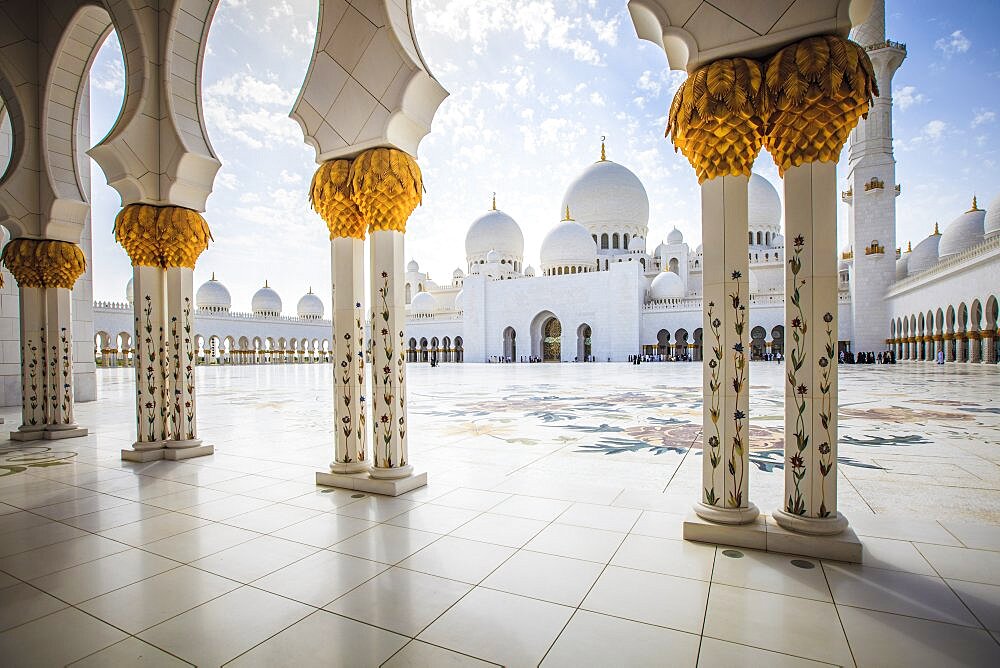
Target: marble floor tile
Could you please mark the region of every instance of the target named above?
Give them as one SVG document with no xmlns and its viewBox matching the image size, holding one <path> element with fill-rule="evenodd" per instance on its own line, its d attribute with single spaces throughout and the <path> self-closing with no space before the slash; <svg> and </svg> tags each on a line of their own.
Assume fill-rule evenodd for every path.
<svg viewBox="0 0 1000 668">
<path fill-rule="evenodd" d="M 320 548 L 327 548 L 376 525 L 374 522 L 332 513 L 321 513 L 306 520 L 289 525 L 272 533 L 273 536 L 302 543 Z"/>
<path fill-rule="evenodd" d="M 124 633 L 74 608 L 66 608 L 0 633 L 0 654 L 7 666 L 62 666 L 90 655 L 127 637 Z"/>
<path fill-rule="evenodd" d="M 587 503 L 575 503 L 554 521 L 560 523 L 612 531 L 627 532 L 633 527 L 641 514 L 640 510 L 599 505 Z"/>
<path fill-rule="evenodd" d="M 130 637 L 69 665 L 75 668 L 105 668 L 109 666 L 131 666 L 135 665 L 152 668 L 179 668 L 191 665 L 136 638 Z"/>
<path fill-rule="evenodd" d="M 319 515 L 319 511 L 278 503 L 266 507 L 229 518 L 223 521 L 230 525 L 245 529 L 262 533 L 270 533 Z"/>
<path fill-rule="evenodd" d="M 947 583 L 969 609 L 981 624 L 991 631 L 1000 633 L 1000 586 L 955 580 L 948 580 Z"/>
<path fill-rule="evenodd" d="M 86 532 L 58 522 L 48 521 L 44 523 L 10 531 L 2 535 L 0 542 L 0 564 L 2 564 L 2 558 L 71 539 L 84 536 Z"/>
<path fill-rule="evenodd" d="M 1000 645 L 984 630 L 845 606 L 839 608 L 840 617 L 858 667 L 877 666 L 881 668 L 939 668 L 943 666 L 994 667 L 1000 663 Z"/>
<path fill-rule="evenodd" d="M 405 512 L 412 510 L 420 505 L 416 502 L 381 496 L 368 495 L 347 505 L 338 506 L 334 511 L 336 514 L 348 516 L 375 522 L 384 522 Z"/>
<path fill-rule="evenodd" d="M 182 566 L 81 603 L 78 607 L 94 616 L 130 633 L 135 634 L 233 590 L 241 586 L 237 582 L 186 566 Z"/>
<path fill-rule="evenodd" d="M 452 536 L 496 544 L 514 548 L 522 547 L 549 524 L 543 521 L 500 515 L 484 512 L 452 532 Z"/>
<path fill-rule="evenodd" d="M 573 612 L 572 608 L 483 588 L 476 588 L 428 627 L 417 639 L 512 668 L 537 665 L 560 633 Z"/>
<path fill-rule="evenodd" d="M 580 610 L 575 613 L 540 665 L 544 668 L 555 667 L 576 668 L 583 665 L 644 667 L 655 668 L 663 666 L 694 667 L 698 659 L 700 637 L 697 635 Z"/>
<path fill-rule="evenodd" d="M 938 545 L 918 543 L 916 547 L 941 577 L 945 578 L 1000 585 L 1000 553 L 993 551 L 965 549 L 960 549 Z"/>
<path fill-rule="evenodd" d="M 478 584 L 506 560 L 515 553 L 514 549 L 500 545 L 449 536 L 445 536 L 400 562 L 397 566 L 472 584 Z"/>
<path fill-rule="evenodd" d="M 963 522 L 952 520 L 940 520 L 939 523 L 967 547 L 977 549 L 1000 551 L 1000 526 L 990 524 Z"/>
<path fill-rule="evenodd" d="M 715 546 L 686 541 L 672 540 L 639 535 L 628 535 L 610 562 L 613 565 L 671 575 L 693 578 L 707 581 L 712 579 L 713 566 L 718 559 Z"/>
<path fill-rule="evenodd" d="M 766 668 L 830 668 L 833 664 L 802 658 L 720 640 L 714 638 L 706 637 L 702 639 L 698 663 L 698 668 L 730 668 L 734 666 L 742 666 Z"/>
<path fill-rule="evenodd" d="M 412 640 L 389 660 L 383 664 L 383 668 L 485 668 L 497 665 L 417 640 Z"/>
<path fill-rule="evenodd" d="M 571 502 L 545 498 L 516 495 L 503 501 L 491 508 L 490 512 L 495 514 L 506 515 L 549 522 L 555 519 L 572 505 Z"/>
<path fill-rule="evenodd" d="M 171 512 L 105 530 L 99 533 L 104 537 L 137 547 L 205 525 L 209 522 L 204 519 L 181 513 Z"/>
<path fill-rule="evenodd" d="M 599 578 L 581 605 L 582 609 L 693 633 L 700 633 L 705 615 L 705 606 L 708 599 L 709 583 L 697 580 L 608 566 Z"/>
<path fill-rule="evenodd" d="M 460 488 L 445 494 L 433 500 L 433 504 L 482 511 L 488 511 L 511 496 L 510 494 L 465 488 Z"/>
<path fill-rule="evenodd" d="M 863 555 L 862 562 L 866 567 L 889 569 L 925 575 L 936 575 L 935 571 L 912 543 L 898 540 L 877 538 L 868 536 L 863 539 L 862 544 Z"/>
<path fill-rule="evenodd" d="M 835 602 L 841 607 L 845 605 L 974 627 L 981 626 L 959 598 L 945 582 L 936 576 L 926 576 L 854 565 L 826 563 L 823 567 Z"/>
<path fill-rule="evenodd" d="M 68 603 L 75 604 L 155 575 L 179 566 L 178 562 L 138 549 L 129 549 L 31 580 L 31 584 Z"/>
<path fill-rule="evenodd" d="M 66 607 L 66 603 L 55 598 L 28 583 L 20 583 L 0 589 L 0 631 L 8 629 L 47 615 Z"/>
<path fill-rule="evenodd" d="M 386 522 L 397 526 L 443 534 L 452 532 L 479 515 L 479 511 L 444 506 L 427 503 L 390 519 Z"/>
<path fill-rule="evenodd" d="M 442 537 L 440 534 L 427 532 L 384 524 L 379 524 L 331 546 L 332 550 L 388 564 L 395 564 Z"/>
<path fill-rule="evenodd" d="M 149 643 L 197 666 L 219 666 L 240 655 L 314 612 L 314 608 L 250 587 L 243 587 L 212 600 L 142 632 L 139 637 Z"/>
<path fill-rule="evenodd" d="M 826 602 L 719 584 L 712 584 L 703 632 L 705 636 L 839 665 L 851 665 L 853 660 L 834 605 Z M 762 632 L 759 620 L 768 620 L 766 632 Z M 816 629 L 823 629 L 823 633 L 817 633 Z"/>
<path fill-rule="evenodd" d="M 573 607 L 579 606 L 603 570 L 603 565 L 597 563 L 524 550 L 520 550 L 506 561 L 482 582 L 482 586 Z"/>
<path fill-rule="evenodd" d="M 270 536 L 261 536 L 189 563 L 193 567 L 241 582 L 248 583 L 316 552 L 317 548 Z"/>
<path fill-rule="evenodd" d="M 824 601 L 832 601 L 830 590 L 819 561 L 810 559 L 798 559 L 794 556 L 778 553 L 772 553 L 740 548 L 734 551 L 744 556 L 735 559 L 724 553 L 732 548 L 721 545 L 718 549 L 712 581 L 716 583 Z M 792 564 L 792 560 L 811 564 L 813 568 L 800 568 Z"/>
<path fill-rule="evenodd" d="M 939 545 L 962 546 L 961 542 L 942 526 L 933 520 L 904 518 L 889 516 L 883 516 L 869 517 L 859 516 L 851 519 L 851 526 L 859 536 L 865 537 L 870 536 L 935 544 Z"/>
<path fill-rule="evenodd" d="M 253 582 L 253 586 L 277 594 L 317 607 L 321 607 L 329 603 L 387 569 L 387 565 L 348 555 L 325 550 L 321 550 L 302 559 L 275 571 Z"/>
<path fill-rule="evenodd" d="M 219 523 L 210 523 L 185 532 L 142 545 L 142 549 L 180 562 L 187 563 L 243 543 L 258 537 L 259 533 Z"/>
<path fill-rule="evenodd" d="M 167 509 L 130 501 L 126 505 L 118 506 L 113 508 L 62 520 L 63 524 L 68 524 L 83 530 L 93 532 L 99 532 L 168 513 Z"/>
<path fill-rule="evenodd" d="M 415 636 L 471 590 L 471 585 L 401 568 L 391 568 L 327 605 L 325 609 L 351 618 L 408 636 Z"/>
<path fill-rule="evenodd" d="M 130 549 L 128 545 L 91 534 L 86 535 L 14 555 L 0 560 L 0 569 L 22 580 L 30 580 L 96 559 Z"/>
<path fill-rule="evenodd" d="M 185 514 L 213 521 L 224 521 L 230 518 L 269 506 L 274 502 L 266 500 L 237 495 L 232 495 L 226 497 L 189 507 L 184 510 Z"/>
<path fill-rule="evenodd" d="M 570 525 L 550 524 L 525 545 L 525 549 L 573 558 L 605 563 L 609 561 L 624 539 L 626 534 Z"/>
<path fill-rule="evenodd" d="M 64 520 L 70 518 L 133 503 L 128 500 L 106 494 L 95 494 L 81 499 L 77 499 L 33 509 L 33 513 L 55 520 Z"/>
<path fill-rule="evenodd" d="M 378 666 L 403 646 L 409 639 L 403 636 L 370 626 L 323 610 L 319 610 L 263 642 L 227 665 L 235 668 L 258 666 L 262 668 L 270 668 L 278 665 L 301 666 Z"/>
</svg>

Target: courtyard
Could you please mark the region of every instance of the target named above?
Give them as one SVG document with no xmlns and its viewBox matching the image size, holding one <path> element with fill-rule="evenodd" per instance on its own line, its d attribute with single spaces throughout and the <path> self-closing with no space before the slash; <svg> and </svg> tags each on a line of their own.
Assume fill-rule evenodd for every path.
<svg viewBox="0 0 1000 668">
<path fill-rule="evenodd" d="M 257 665 L 326 663 L 336 665 L 733 665 L 997 665 L 1000 654 L 1000 378 L 992 367 L 909 364 L 840 367 L 839 504 L 865 545 L 864 566 L 681 541 L 681 524 L 700 493 L 701 364 L 648 364 L 408 365 L 411 461 L 429 474 L 429 485 L 396 499 L 318 488 L 312 478 L 332 460 L 331 371 L 327 364 L 198 368 L 200 436 L 217 447 L 214 455 L 183 462 L 128 463 L 119 454 L 135 440 L 133 369 L 99 370 L 99 401 L 77 405 L 77 420 L 91 431 L 85 438 L 3 445 L 0 477 L 0 653 L 10 665 L 119 665 L 140 660 L 145 665 Z M 766 513 L 780 505 L 783 486 L 782 366 L 757 361 L 751 365 L 751 499 Z M 19 412 L 5 408 L 6 425 L 17 425 Z"/>
</svg>

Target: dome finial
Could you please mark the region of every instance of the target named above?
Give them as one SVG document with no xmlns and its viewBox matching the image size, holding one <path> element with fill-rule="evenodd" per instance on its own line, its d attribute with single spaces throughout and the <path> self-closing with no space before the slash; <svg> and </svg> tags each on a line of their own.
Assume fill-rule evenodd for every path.
<svg viewBox="0 0 1000 668">
<path fill-rule="evenodd" d="M 496 192 L 492 192 L 492 205 L 491 210 L 495 211 L 497 210 L 496 201 Z"/>
<path fill-rule="evenodd" d="M 907 251 L 905 252 L 909 253 L 912 252 L 912 246 L 910 241 L 908 241 L 907 246 Z"/>
<path fill-rule="evenodd" d="M 213 270 L 210 281 L 216 281 L 216 278 L 215 273 Z"/>
<path fill-rule="evenodd" d="M 266 288 L 270 286 L 268 286 L 268 281 L 269 280 L 265 279 L 264 287 Z"/>
<path fill-rule="evenodd" d="M 571 218 L 569 205 L 567 203 L 565 210 L 565 217 L 561 220 L 566 221 L 572 221 L 573 219 Z"/>
<path fill-rule="evenodd" d="M 308 294 L 313 294 L 313 290 L 311 284 L 309 287 Z"/>
<path fill-rule="evenodd" d="M 974 195 L 972 199 L 972 205 L 971 207 L 966 213 L 972 212 L 981 210 L 978 208 L 977 201 L 977 197 Z"/>
<path fill-rule="evenodd" d="M 936 220 L 934 227 L 934 231 L 932 235 L 933 236 L 940 236 L 941 234 L 939 230 L 939 226 L 937 221 Z"/>
<path fill-rule="evenodd" d="M 600 161 L 607 161 L 606 154 L 606 148 L 605 146 L 606 136 L 602 135 L 601 138 L 601 154 Z"/>
</svg>

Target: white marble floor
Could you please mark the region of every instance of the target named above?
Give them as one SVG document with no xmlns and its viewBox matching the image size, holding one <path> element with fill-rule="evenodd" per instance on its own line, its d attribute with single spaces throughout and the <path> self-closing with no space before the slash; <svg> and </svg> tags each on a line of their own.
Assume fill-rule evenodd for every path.
<svg viewBox="0 0 1000 668">
<path fill-rule="evenodd" d="M 1000 418 L 998 369 L 971 366 L 946 373 L 932 365 L 845 368 L 842 373 L 841 506 L 866 544 L 863 567 L 681 541 L 680 522 L 697 495 L 700 370 L 697 365 L 410 365 L 412 460 L 430 473 L 430 484 L 397 500 L 315 488 L 311 475 L 331 459 L 329 366 L 199 368 L 201 436 L 217 446 L 216 455 L 186 462 L 124 463 L 117 453 L 134 439 L 130 370 L 100 370 L 100 401 L 78 406 L 78 419 L 92 434 L 78 440 L 0 446 L 0 651 L 6 665 L 332 665 L 355 666 L 530 665 L 997 666 L 1000 662 Z M 780 500 L 780 368 L 753 364 L 755 440 L 751 498 L 768 511 Z M 0 412 L 15 427 L 17 413 Z"/>
</svg>

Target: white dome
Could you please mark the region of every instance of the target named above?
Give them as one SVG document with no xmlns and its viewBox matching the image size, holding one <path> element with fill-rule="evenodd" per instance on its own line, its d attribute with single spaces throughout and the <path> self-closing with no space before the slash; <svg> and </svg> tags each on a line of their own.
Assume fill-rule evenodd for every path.
<svg viewBox="0 0 1000 668">
<path fill-rule="evenodd" d="M 463 278 L 466 276 L 461 268 L 456 268 L 453 273 L 453 278 L 458 279 Z"/>
<path fill-rule="evenodd" d="M 454 308 L 457 310 L 463 310 L 464 290 L 460 290 L 455 296 L 454 301 Z"/>
<path fill-rule="evenodd" d="M 494 249 L 489 251 L 486 255 L 486 259 L 487 263 L 499 263 L 501 258 L 500 253 Z"/>
<path fill-rule="evenodd" d="M 422 292 L 414 296 L 411 302 L 411 307 L 412 311 L 422 313 L 429 313 L 435 311 L 438 306 L 437 300 L 433 295 L 428 292 Z"/>
<path fill-rule="evenodd" d="M 901 280 L 907 277 L 908 273 L 908 263 L 911 253 L 908 252 L 903 254 L 897 259 L 895 273 L 896 280 Z"/>
<path fill-rule="evenodd" d="M 650 299 L 654 301 L 669 299 L 680 299 L 684 298 L 686 292 L 684 284 L 682 280 L 676 273 L 669 271 L 665 271 L 659 273 L 653 280 L 650 287 Z"/>
<path fill-rule="evenodd" d="M 410 273 L 415 273 L 419 272 L 419 266 L 416 261 L 411 259 L 412 260 L 408 262 L 406 271 Z"/>
<path fill-rule="evenodd" d="M 661 242 L 656 248 L 654 252 L 654 257 L 662 258 L 666 256 L 668 249 L 666 243 Z"/>
<path fill-rule="evenodd" d="M 473 222 L 466 235 L 466 254 L 469 259 L 484 255 L 492 250 L 496 250 L 502 255 L 510 255 L 519 259 L 523 256 L 524 244 L 524 238 L 520 227 L 513 218 L 499 210 L 491 210 Z"/>
<path fill-rule="evenodd" d="M 749 230 L 754 231 L 760 230 L 775 231 L 780 230 L 781 210 L 781 203 L 776 189 L 766 178 L 756 173 L 752 173 L 748 185 L 748 216 Z"/>
<path fill-rule="evenodd" d="M 126 298 L 129 304 L 134 304 L 134 277 L 130 278 L 126 286 Z"/>
<path fill-rule="evenodd" d="M 959 216 L 951 222 L 943 232 L 939 247 L 939 257 L 943 258 L 952 255 L 960 253 L 982 242 L 984 238 L 984 227 L 985 211 L 974 207 Z"/>
<path fill-rule="evenodd" d="M 917 274 L 937 264 L 939 257 L 939 245 L 943 236 L 939 234 L 932 234 L 923 240 L 908 254 L 907 271 L 907 275 Z"/>
<path fill-rule="evenodd" d="M 195 300 L 197 308 L 215 311 L 229 311 L 231 307 L 231 296 L 227 288 L 219 281 L 215 277 L 213 272 L 212 278 L 208 281 L 201 285 L 197 291 Z"/>
<path fill-rule="evenodd" d="M 701 242 L 697 247 L 695 252 L 699 255 L 703 254 L 703 245 Z"/>
<path fill-rule="evenodd" d="M 310 288 L 309 292 L 302 296 L 298 302 L 297 307 L 297 314 L 299 318 L 312 319 L 322 319 L 324 312 L 324 306 L 321 300 Z"/>
<path fill-rule="evenodd" d="M 984 231 L 987 238 L 1000 234 L 1000 193 L 988 205 L 984 221 Z"/>
<path fill-rule="evenodd" d="M 524 275 L 528 277 L 534 277 L 535 275 L 535 269 L 531 266 L 530 265 L 526 267 L 524 271 Z"/>
<path fill-rule="evenodd" d="M 583 225 L 573 220 L 563 220 L 552 228 L 545 237 L 542 243 L 540 252 L 541 264 L 543 271 L 551 267 L 582 265 L 588 267 L 596 266 L 597 248 L 590 234 Z"/>
<path fill-rule="evenodd" d="M 262 315 L 273 316 L 280 315 L 282 310 L 282 301 L 279 295 L 265 283 L 265 286 L 260 289 L 253 295 L 251 304 L 253 313 L 257 315 Z"/>
<path fill-rule="evenodd" d="M 644 186 L 635 174 L 623 166 L 608 160 L 601 160 L 587 167 L 569 186 L 564 195 L 560 212 L 569 207 L 575 220 L 591 232 L 591 227 L 604 226 L 634 226 L 646 229 L 649 217 L 649 201 Z"/>
<path fill-rule="evenodd" d="M 785 240 L 784 236 L 780 233 L 772 235 L 772 239 L 771 246 L 774 247 L 783 247 Z"/>
<path fill-rule="evenodd" d="M 667 244 L 679 244 L 683 243 L 683 235 L 681 231 L 675 226 L 668 235 L 667 238 Z"/>
</svg>

